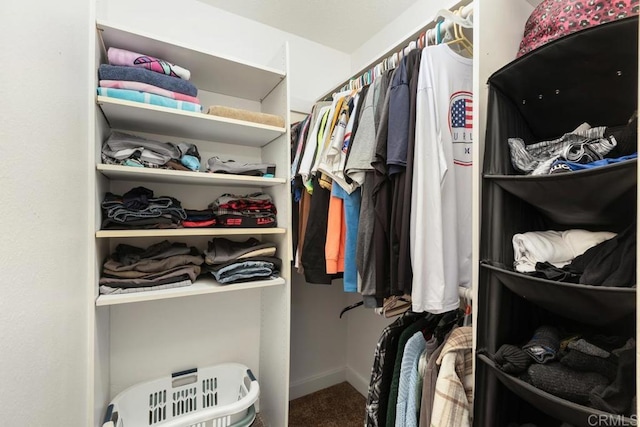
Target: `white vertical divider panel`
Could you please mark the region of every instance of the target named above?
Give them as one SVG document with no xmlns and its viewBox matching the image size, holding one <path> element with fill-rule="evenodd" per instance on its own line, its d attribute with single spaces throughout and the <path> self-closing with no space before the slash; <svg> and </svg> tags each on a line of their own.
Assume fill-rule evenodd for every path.
<svg viewBox="0 0 640 427">
<path fill-rule="evenodd" d="M 104 49 L 94 26 L 90 26 L 90 38 L 94 47 L 88 56 L 90 63 L 89 70 L 90 76 L 88 80 L 90 85 L 87 89 L 89 118 L 89 128 L 88 139 L 82 143 L 88 144 L 88 187 L 87 214 L 90 219 L 88 232 L 90 245 L 88 253 L 89 273 L 86 284 L 88 298 L 89 330 L 90 336 L 88 341 L 90 346 L 88 365 L 89 369 L 88 376 L 90 383 L 88 389 L 88 412 L 91 418 L 91 425 L 100 426 L 104 415 L 104 411 L 110 400 L 110 310 L 106 308 L 98 309 L 95 305 L 95 301 L 98 295 L 98 282 L 102 260 L 108 254 L 109 246 L 108 241 L 100 241 L 94 238 L 96 230 L 100 229 L 101 219 L 100 203 L 105 192 L 109 190 L 109 181 L 104 177 L 95 171 L 95 164 L 101 161 L 101 144 L 107 137 L 110 131 L 107 123 L 100 109 L 95 102 L 95 92 L 98 85 L 97 70 L 100 63 L 104 61 Z M 95 16 L 91 16 L 91 22 L 95 21 Z"/>
<path fill-rule="evenodd" d="M 516 58 L 517 50 L 523 34 L 525 23 L 534 8 L 532 4 L 526 0 L 474 0 L 474 17 L 473 40 L 474 47 L 473 78 L 474 108 L 473 139 L 474 143 L 473 158 L 473 181 L 472 208 L 474 213 L 472 223 L 472 265 L 473 301 L 477 301 L 478 296 L 480 233 L 480 228 L 482 223 L 480 202 L 481 196 L 481 184 L 487 115 L 488 89 L 487 80 L 493 73 Z M 477 309 L 473 309 L 474 340 L 473 347 L 475 353 L 476 343 Z"/>
<path fill-rule="evenodd" d="M 284 116 L 287 132 L 264 147 L 262 155 L 263 161 L 276 163 L 277 176 L 286 178 L 286 184 L 268 189 L 273 198 L 278 210 L 278 226 L 288 230 L 279 240 L 278 253 L 283 262 L 281 275 L 285 280 L 285 286 L 262 289 L 260 333 L 260 376 L 259 380 L 261 387 L 260 410 L 268 425 L 276 427 L 284 427 L 288 425 L 290 347 L 291 263 L 291 210 L 289 176 L 290 162 L 290 126 L 289 115 L 290 105 L 289 84 L 289 46 L 285 43 L 269 65 L 274 68 L 284 70 L 286 76 L 266 97 L 262 103 L 262 112 Z"/>
</svg>

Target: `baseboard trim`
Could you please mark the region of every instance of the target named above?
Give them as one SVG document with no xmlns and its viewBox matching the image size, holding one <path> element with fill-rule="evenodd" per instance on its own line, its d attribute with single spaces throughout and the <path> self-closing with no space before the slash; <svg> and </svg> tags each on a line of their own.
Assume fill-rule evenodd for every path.
<svg viewBox="0 0 640 427">
<path fill-rule="evenodd" d="M 342 367 L 333 370 L 327 371 L 290 383 L 289 394 L 289 399 L 292 400 L 340 383 L 346 380 L 346 367 Z"/>
<path fill-rule="evenodd" d="M 346 369 L 346 381 L 350 384 L 361 394 L 366 398 L 368 395 L 368 390 L 370 379 L 362 376 L 353 369 L 347 366 Z"/>
</svg>

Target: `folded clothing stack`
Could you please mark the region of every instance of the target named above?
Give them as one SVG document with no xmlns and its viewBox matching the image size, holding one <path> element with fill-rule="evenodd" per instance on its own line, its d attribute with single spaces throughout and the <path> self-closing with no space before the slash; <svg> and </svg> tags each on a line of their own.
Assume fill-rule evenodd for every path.
<svg viewBox="0 0 640 427">
<path fill-rule="evenodd" d="M 275 177 L 276 165 L 272 163 L 242 163 L 231 160 L 223 160 L 216 156 L 215 156 L 208 159 L 207 163 L 208 165 L 208 171 L 212 173 L 219 173 L 266 177 Z"/>
<path fill-rule="evenodd" d="M 188 111 L 201 112 L 202 108 L 197 97 L 197 88 L 189 82 L 190 72 L 186 69 L 157 58 L 121 49 L 110 47 L 107 53 L 109 64 L 101 64 L 98 71 L 99 82 L 98 93 L 100 95 L 140 102 Z"/>
<path fill-rule="evenodd" d="M 636 223 L 634 222 L 618 234 L 607 232 L 588 232 L 584 230 L 550 231 L 530 232 L 513 235 L 515 267 L 517 271 L 554 281 L 576 283 L 587 285 L 617 287 L 636 287 Z"/>
<path fill-rule="evenodd" d="M 188 171 L 199 171 L 201 158 L 197 148 L 194 144 L 181 142 L 177 144 L 156 141 L 125 133 L 113 131 L 102 147 L 102 163 L 139 167 L 157 168 Z"/>
<path fill-rule="evenodd" d="M 117 294 L 174 288 L 188 286 L 192 284 L 200 273 L 203 262 L 202 254 L 195 248 L 189 247 L 182 243 L 172 243 L 164 241 L 144 248 L 121 244 L 117 246 L 115 252 L 107 258 L 103 265 L 102 274 L 99 282 L 101 294 Z"/>
<path fill-rule="evenodd" d="M 283 117 L 276 115 L 251 111 L 224 106 L 216 106 L 212 106 L 207 110 L 207 114 L 228 118 L 252 122 L 267 125 L 278 127 L 284 127 L 285 121 Z"/>
<path fill-rule="evenodd" d="M 209 205 L 217 219 L 217 225 L 224 227 L 236 227 L 251 228 L 274 227 L 277 225 L 276 216 L 277 211 L 270 196 L 265 193 L 259 192 L 247 195 L 224 194 Z"/>
<path fill-rule="evenodd" d="M 228 284 L 267 279 L 275 276 L 280 272 L 282 261 L 274 256 L 277 250 L 275 244 L 267 242 L 263 243 L 252 237 L 243 242 L 237 242 L 222 238 L 215 238 L 208 243 L 208 248 L 205 252 L 205 269 L 211 273 L 219 284 Z"/>
<path fill-rule="evenodd" d="M 153 191 L 143 187 L 136 187 L 121 196 L 108 192 L 102 203 L 103 218 L 102 229 L 132 229 L 167 228 L 177 228 L 182 220 L 186 219 L 186 213 L 177 199 L 166 196 L 154 197 Z"/>
<path fill-rule="evenodd" d="M 186 209 L 185 208 L 186 218 L 182 223 L 182 226 L 186 228 L 193 228 L 212 227 L 216 225 L 217 221 L 211 209 L 198 210 Z"/>
<path fill-rule="evenodd" d="M 516 170 L 525 174 L 538 175 L 564 173 L 600 167 L 615 163 L 637 159 L 637 118 L 635 114 L 624 127 L 618 128 L 597 127 L 593 128 L 588 124 L 584 123 L 574 130 L 557 139 L 528 144 L 520 138 L 508 138 L 511 157 L 511 163 Z"/>
<path fill-rule="evenodd" d="M 518 375 L 525 381 L 542 390 L 564 399 L 610 413 L 622 415 L 631 415 L 635 408 L 632 402 L 635 395 L 636 378 L 635 371 L 635 339 L 615 336 L 606 336 L 598 334 L 574 335 L 562 337 L 557 329 L 551 326 L 541 326 L 535 332 L 531 340 L 522 347 L 506 344 L 500 347 L 494 356 L 494 362 L 498 368 L 511 375 Z"/>
<path fill-rule="evenodd" d="M 599 244 L 604 241 L 615 237 L 616 233 L 606 232 L 591 232 L 586 230 L 574 229 L 575 230 L 556 231 L 552 230 L 544 231 L 535 231 L 515 234 L 512 239 L 514 250 L 514 268 L 520 272 L 533 272 L 537 262 L 548 262 L 557 267 L 561 267 L 567 264 L 590 248 Z"/>
</svg>

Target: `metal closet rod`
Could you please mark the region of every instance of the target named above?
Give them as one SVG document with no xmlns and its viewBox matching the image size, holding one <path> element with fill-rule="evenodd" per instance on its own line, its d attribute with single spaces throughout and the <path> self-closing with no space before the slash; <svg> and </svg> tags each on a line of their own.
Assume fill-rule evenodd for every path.
<svg viewBox="0 0 640 427">
<path fill-rule="evenodd" d="M 349 89 L 350 82 L 358 80 L 368 73 L 373 71 L 376 67 L 382 65 L 387 60 L 402 53 L 402 55 L 406 55 L 411 49 L 415 47 L 417 40 L 430 30 L 435 29 L 437 25 L 437 21 L 440 15 L 433 21 L 426 25 L 369 64 L 352 77 L 340 84 L 336 86 L 330 91 L 324 94 L 319 100 L 330 100 L 334 93 Z M 466 18 L 473 12 L 473 0 L 463 0 L 454 5 L 450 10 L 456 10 L 463 6 L 461 14 L 462 18 Z M 443 34 L 451 30 L 453 26 L 453 22 L 449 20 L 445 20 L 440 26 L 440 32 Z M 431 36 L 435 35 L 435 31 L 431 31 Z"/>
</svg>

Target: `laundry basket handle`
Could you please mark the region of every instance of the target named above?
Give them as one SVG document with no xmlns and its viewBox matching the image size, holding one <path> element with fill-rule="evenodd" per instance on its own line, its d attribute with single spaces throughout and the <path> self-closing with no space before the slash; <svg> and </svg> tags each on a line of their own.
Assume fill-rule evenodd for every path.
<svg viewBox="0 0 640 427">
<path fill-rule="evenodd" d="M 117 425 L 118 417 L 118 411 L 114 412 L 114 405 L 110 404 L 107 408 L 103 422 L 103 426 L 101 427 L 114 427 Z"/>
</svg>

